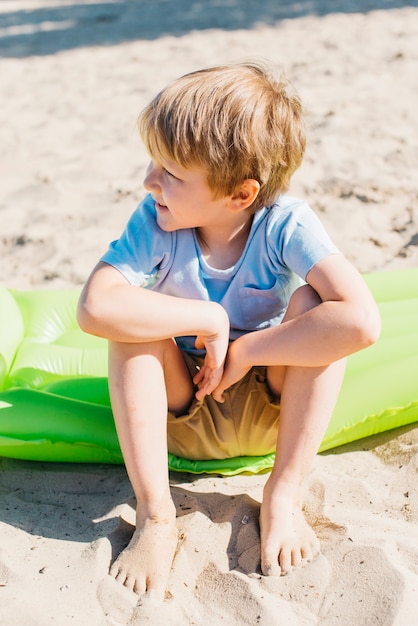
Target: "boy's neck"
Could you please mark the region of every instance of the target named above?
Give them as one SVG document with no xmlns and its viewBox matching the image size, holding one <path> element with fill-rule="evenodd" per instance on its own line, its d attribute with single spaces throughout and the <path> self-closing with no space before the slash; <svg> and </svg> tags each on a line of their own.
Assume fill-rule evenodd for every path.
<svg viewBox="0 0 418 626">
<path fill-rule="evenodd" d="M 203 256 L 208 265 L 216 269 L 227 269 L 235 265 L 241 256 L 245 248 L 251 228 L 253 220 L 253 214 L 244 221 L 232 228 L 224 229 L 204 229 L 196 228 L 195 230 L 197 239 Z"/>
</svg>

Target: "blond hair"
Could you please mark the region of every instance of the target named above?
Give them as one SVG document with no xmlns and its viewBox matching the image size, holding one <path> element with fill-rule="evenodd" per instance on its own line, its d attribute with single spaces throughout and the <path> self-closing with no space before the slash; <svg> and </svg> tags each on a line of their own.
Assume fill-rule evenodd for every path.
<svg viewBox="0 0 418 626">
<path fill-rule="evenodd" d="M 275 80 L 266 68 L 257 63 L 219 66 L 194 72 L 181 77 L 164 88 L 141 113 L 138 122 L 141 137 L 152 156 L 152 146 L 183 167 L 198 166 L 205 168 L 208 173 L 208 184 L 216 195 L 233 193 L 245 179 L 256 179 L 260 184 L 260 193 L 250 209 L 256 210 L 273 202 L 279 194 L 288 190 L 291 177 L 301 163 L 305 148 L 305 137 L 301 103 L 285 77 Z"/>
</svg>

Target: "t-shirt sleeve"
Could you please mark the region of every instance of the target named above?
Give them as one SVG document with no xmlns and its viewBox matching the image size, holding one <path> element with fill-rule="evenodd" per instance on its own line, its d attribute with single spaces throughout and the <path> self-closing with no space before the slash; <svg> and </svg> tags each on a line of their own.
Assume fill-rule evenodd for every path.
<svg viewBox="0 0 418 626">
<path fill-rule="evenodd" d="M 272 208 L 275 212 L 270 222 L 269 245 L 274 249 L 273 253 L 277 255 L 280 263 L 289 268 L 304 280 L 314 265 L 331 254 L 342 254 L 333 242 L 316 214 L 306 203 L 289 199 L 284 207 L 278 206 Z"/>
<path fill-rule="evenodd" d="M 160 230 L 156 221 L 155 205 L 150 195 L 140 204 L 130 218 L 120 238 L 110 243 L 108 250 L 101 258 L 102 261 L 118 269 L 132 286 L 151 287 L 159 277 L 160 273 L 165 271 L 172 255 L 173 235 Z"/>
</svg>

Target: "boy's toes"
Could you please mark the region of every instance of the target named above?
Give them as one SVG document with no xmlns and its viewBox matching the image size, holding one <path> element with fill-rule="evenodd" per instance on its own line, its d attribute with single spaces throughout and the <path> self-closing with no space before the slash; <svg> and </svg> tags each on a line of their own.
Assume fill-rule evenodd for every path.
<svg viewBox="0 0 418 626">
<path fill-rule="evenodd" d="M 303 560 L 303 562 L 307 563 L 312 561 L 315 555 L 315 553 L 311 546 L 307 546 L 307 547 L 301 549 L 301 556 Z"/>
<path fill-rule="evenodd" d="M 320 552 L 320 543 L 318 539 L 314 537 L 312 542 L 301 548 L 301 555 L 304 562 L 311 562 Z"/>
<path fill-rule="evenodd" d="M 297 567 L 301 565 L 302 563 L 303 558 L 301 552 L 301 550 L 297 549 L 292 552 L 291 563 L 294 566 L 292 567 Z"/>
<path fill-rule="evenodd" d="M 277 554 L 274 552 L 270 553 L 265 553 L 262 558 L 261 567 L 263 575 L 268 576 L 281 576 L 281 568 L 279 564 Z"/>
<path fill-rule="evenodd" d="M 125 576 L 125 575 L 122 571 L 119 565 L 118 560 L 116 560 L 111 566 L 109 570 L 109 575 L 112 577 L 117 580 L 121 580 L 122 576 L 126 577 Z"/>
<path fill-rule="evenodd" d="M 137 584 L 136 580 L 134 576 L 128 574 L 126 577 L 124 582 L 123 583 L 125 587 L 131 591 L 134 591 L 137 586 Z"/>
<path fill-rule="evenodd" d="M 149 589 L 146 594 L 146 595 L 150 602 L 155 602 L 159 603 L 163 602 L 163 601 L 165 597 L 165 588 L 160 586 L 156 587 L 154 587 Z"/>
</svg>

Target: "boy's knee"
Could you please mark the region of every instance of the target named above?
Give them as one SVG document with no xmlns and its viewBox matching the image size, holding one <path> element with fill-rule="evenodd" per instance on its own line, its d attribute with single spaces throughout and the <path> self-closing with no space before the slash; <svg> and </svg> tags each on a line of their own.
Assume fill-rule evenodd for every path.
<svg viewBox="0 0 418 626">
<path fill-rule="evenodd" d="M 290 299 L 286 315 L 287 319 L 296 317 L 319 305 L 322 301 L 317 292 L 309 285 L 307 283 L 295 290 Z"/>
<path fill-rule="evenodd" d="M 159 357 L 162 357 L 167 350 L 171 349 L 172 340 L 170 339 L 147 342 L 125 342 L 109 341 L 109 352 L 110 358 L 117 357 L 127 359 L 135 357 L 143 354 L 152 355 Z"/>
</svg>

